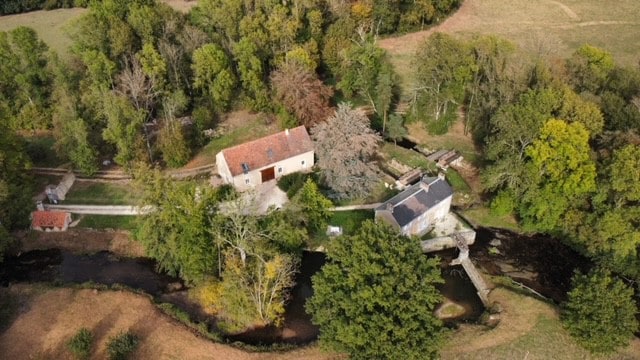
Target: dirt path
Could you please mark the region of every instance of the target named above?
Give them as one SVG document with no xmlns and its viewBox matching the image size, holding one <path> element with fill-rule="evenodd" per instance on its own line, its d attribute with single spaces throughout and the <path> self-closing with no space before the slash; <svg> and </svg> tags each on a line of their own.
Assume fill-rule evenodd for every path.
<svg viewBox="0 0 640 360">
<path fill-rule="evenodd" d="M 337 359 L 342 357 L 324 353 L 315 346 L 283 353 L 251 353 L 226 345 L 214 343 L 198 336 L 157 309 L 147 297 L 123 291 L 105 291 L 62 289 L 39 290 L 31 285 L 14 285 L 8 291 L 20 298 L 19 315 L 7 330 L 0 335 L 0 352 L 3 359 L 72 359 L 64 344 L 81 326 L 92 330 L 94 337 L 91 359 L 106 359 L 106 345 L 108 338 L 119 332 L 128 330 L 134 332 L 141 341 L 132 359 L 194 359 L 257 360 L 298 359 L 321 360 Z"/>
</svg>

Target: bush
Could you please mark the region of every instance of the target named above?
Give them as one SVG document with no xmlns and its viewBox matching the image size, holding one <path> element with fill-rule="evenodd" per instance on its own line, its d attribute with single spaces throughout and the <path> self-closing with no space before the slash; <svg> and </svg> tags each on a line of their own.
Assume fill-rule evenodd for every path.
<svg viewBox="0 0 640 360">
<path fill-rule="evenodd" d="M 93 336 L 91 332 L 86 328 L 81 328 L 67 343 L 67 347 L 72 354 L 78 359 L 88 359 L 91 352 L 91 348 L 93 340 Z"/>
<path fill-rule="evenodd" d="M 277 185 L 282 191 L 286 192 L 288 197 L 291 198 L 302 188 L 307 179 L 311 177 L 311 174 L 296 172 L 281 177 L 278 181 Z"/>
<path fill-rule="evenodd" d="M 130 354 L 135 350 L 137 346 L 139 341 L 138 337 L 130 332 L 122 332 L 110 338 L 107 347 L 108 355 L 110 360 L 123 360 L 127 359 Z"/>
<path fill-rule="evenodd" d="M 490 206 L 491 214 L 497 216 L 504 216 L 510 214 L 514 211 L 516 203 L 516 198 L 512 192 L 508 191 L 500 191 L 496 196 L 491 202 Z"/>
<path fill-rule="evenodd" d="M 586 275 L 578 273 L 572 279 L 573 288 L 568 294 L 568 301 L 562 305 L 562 320 L 565 327 L 581 346 L 594 353 L 609 353 L 615 351 L 619 347 L 626 346 L 638 328 L 638 323 L 635 317 L 637 307 L 633 299 L 633 289 L 628 286 L 605 270 L 597 269 Z"/>
</svg>

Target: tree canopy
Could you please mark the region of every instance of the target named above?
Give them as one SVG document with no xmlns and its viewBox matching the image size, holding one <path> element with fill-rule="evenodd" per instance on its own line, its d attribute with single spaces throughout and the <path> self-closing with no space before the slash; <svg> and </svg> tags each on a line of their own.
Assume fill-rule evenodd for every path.
<svg viewBox="0 0 640 360">
<path fill-rule="evenodd" d="M 443 338 L 442 324 L 432 312 L 442 298 L 434 285 L 441 282 L 438 258 L 429 258 L 422 253 L 418 243 L 400 235 L 387 226 L 366 221 L 357 233 L 351 236 L 339 236 L 328 248 L 328 261 L 312 279 L 314 294 L 307 302 L 306 309 L 312 316 L 312 321 L 320 327 L 320 344 L 336 351 L 348 353 L 352 359 L 437 359 L 438 350 Z"/>
<path fill-rule="evenodd" d="M 381 137 L 371 129 L 369 120 L 364 113 L 353 109 L 348 103 L 339 105 L 334 115 L 325 122 L 318 124 L 310 130 L 315 146 L 315 152 L 318 158 L 318 166 L 321 172 L 323 181 L 333 190 L 330 196 L 338 199 L 360 197 L 369 194 L 371 189 L 377 184 L 378 178 L 372 162 Z"/>
</svg>

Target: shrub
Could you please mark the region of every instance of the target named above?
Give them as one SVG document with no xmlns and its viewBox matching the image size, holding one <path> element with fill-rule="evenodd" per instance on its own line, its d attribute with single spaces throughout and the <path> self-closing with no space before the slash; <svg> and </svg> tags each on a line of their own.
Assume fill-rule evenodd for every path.
<svg viewBox="0 0 640 360">
<path fill-rule="evenodd" d="M 107 347 L 108 355 L 110 360 L 123 360 L 127 359 L 130 354 L 134 351 L 137 346 L 139 341 L 138 337 L 130 332 L 122 332 L 110 338 Z"/>
<path fill-rule="evenodd" d="M 91 352 L 91 348 L 93 340 L 93 336 L 91 332 L 86 328 L 81 328 L 67 343 L 67 347 L 71 353 L 73 353 L 74 357 L 78 359 L 88 359 Z"/>
<path fill-rule="evenodd" d="M 288 197 L 291 198 L 298 193 L 298 192 L 303 186 L 305 182 L 311 175 L 304 173 L 296 172 L 281 177 L 278 181 L 277 185 L 282 191 L 286 192 Z"/>
<path fill-rule="evenodd" d="M 491 214 L 498 216 L 504 216 L 510 214 L 514 211 L 516 203 L 516 199 L 513 193 L 509 191 L 500 191 L 496 196 L 491 202 L 490 206 Z"/>
<path fill-rule="evenodd" d="M 578 273 L 572 279 L 573 288 L 568 294 L 568 301 L 562 305 L 562 320 L 566 328 L 582 347 L 594 353 L 606 353 L 613 352 L 616 348 L 627 345 L 639 327 L 635 315 L 637 308 L 633 298 L 633 289 L 628 286 L 605 270 L 597 269 L 586 275 Z"/>
</svg>

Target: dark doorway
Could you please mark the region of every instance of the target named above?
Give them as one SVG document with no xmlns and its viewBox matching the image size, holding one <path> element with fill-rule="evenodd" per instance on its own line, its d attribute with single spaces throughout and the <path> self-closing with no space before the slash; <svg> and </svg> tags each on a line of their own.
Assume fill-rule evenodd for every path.
<svg viewBox="0 0 640 360">
<path fill-rule="evenodd" d="M 262 183 L 264 183 L 270 180 L 275 179 L 275 167 L 271 167 L 263 170 L 261 170 Z"/>
</svg>

